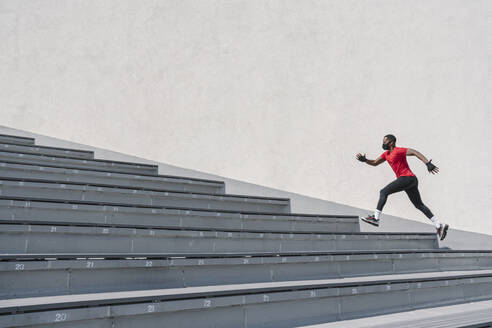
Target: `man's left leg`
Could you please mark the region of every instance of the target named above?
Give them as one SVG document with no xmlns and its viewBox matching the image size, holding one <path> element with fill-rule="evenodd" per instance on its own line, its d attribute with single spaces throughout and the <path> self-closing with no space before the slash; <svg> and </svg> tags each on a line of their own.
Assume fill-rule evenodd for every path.
<svg viewBox="0 0 492 328">
<path fill-rule="evenodd" d="M 370 215 L 366 217 L 360 217 L 365 222 L 375 226 L 379 226 L 380 217 L 384 206 L 386 203 L 388 196 L 394 193 L 402 191 L 408 188 L 414 181 L 410 177 L 406 176 L 401 176 L 395 180 L 390 183 L 380 190 L 380 196 L 378 202 L 377 207 L 374 213 L 374 215 Z"/>
</svg>

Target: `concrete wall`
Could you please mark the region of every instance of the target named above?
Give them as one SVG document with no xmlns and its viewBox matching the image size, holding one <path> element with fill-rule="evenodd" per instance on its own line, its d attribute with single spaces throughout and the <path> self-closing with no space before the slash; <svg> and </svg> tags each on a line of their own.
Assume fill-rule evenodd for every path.
<svg viewBox="0 0 492 328">
<path fill-rule="evenodd" d="M 383 134 L 392 133 L 398 137 L 397 145 L 418 149 L 440 167 L 439 175 L 429 175 L 418 158 L 409 158 L 409 164 L 419 179 L 422 198 L 435 214 L 458 229 L 492 234 L 492 221 L 488 212 L 492 199 L 492 153 L 489 149 L 491 114 L 492 2 L 468 0 L 366 1 L 211 1 L 132 1 L 116 0 L 44 1 L 2 0 L 0 4 L 0 124 L 33 132 L 129 154 L 169 164 L 166 168 L 182 167 L 348 205 L 354 208 L 372 210 L 376 205 L 380 189 L 395 178 L 387 163 L 376 168 L 357 162 L 354 154 L 365 151 L 370 159 L 380 155 Z M 391 195 L 383 212 L 426 223 L 427 219 L 412 206 L 404 193 Z M 332 206 L 297 205 L 294 199 L 293 208 L 313 212 L 336 208 Z"/>
</svg>

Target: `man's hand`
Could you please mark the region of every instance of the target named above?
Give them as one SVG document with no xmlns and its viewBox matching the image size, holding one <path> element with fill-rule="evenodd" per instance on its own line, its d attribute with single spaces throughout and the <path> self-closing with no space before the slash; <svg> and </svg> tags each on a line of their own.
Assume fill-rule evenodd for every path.
<svg viewBox="0 0 492 328">
<path fill-rule="evenodd" d="M 363 155 L 359 153 L 356 156 L 357 160 L 361 161 L 362 162 L 367 162 L 366 154 Z"/>
<path fill-rule="evenodd" d="M 428 160 L 430 161 L 426 163 L 427 168 L 430 173 L 435 174 L 439 172 L 438 166 L 437 168 L 435 165 L 431 163 L 432 159 L 430 160 Z"/>
</svg>

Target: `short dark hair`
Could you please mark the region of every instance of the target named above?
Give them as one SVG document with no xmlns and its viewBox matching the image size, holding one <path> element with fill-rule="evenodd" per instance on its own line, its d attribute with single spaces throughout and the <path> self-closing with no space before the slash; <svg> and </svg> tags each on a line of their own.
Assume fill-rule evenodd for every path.
<svg viewBox="0 0 492 328">
<path fill-rule="evenodd" d="M 396 144 L 396 140 L 397 140 L 395 136 L 391 134 L 388 134 L 383 137 L 385 137 L 389 140 L 389 144 L 390 142 L 394 142 L 394 144 Z"/>
</svg>

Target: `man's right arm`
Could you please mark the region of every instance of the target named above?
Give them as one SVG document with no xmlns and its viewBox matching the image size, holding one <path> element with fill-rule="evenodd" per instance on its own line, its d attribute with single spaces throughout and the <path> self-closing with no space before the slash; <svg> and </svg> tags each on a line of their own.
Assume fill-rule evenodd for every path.
<svg viewBox="0 0 492 328">
<path fill-rule="evenodd" d="M 385 161 L 385 159 L 383 159 L 380 155 L 377 159 L 373 160 L 367 159 L 366 163 L 369 165 L 373 166 L 377 166 Z"/>
<path fill-rule="evenodd" d="M 356 155 L 356 158 L 360 161 L 367 163 L 367 164 L 372 166 L 376 166 L 380 164 L 386 160 L 380 156 L 375 160 L 371 160 L 366 158 L 364 153 L 364 155 L 363 155 L 359 153 L 359 154 Z"/>
</svg>

